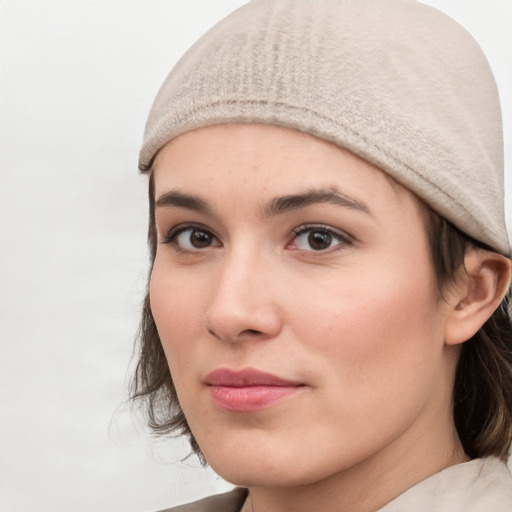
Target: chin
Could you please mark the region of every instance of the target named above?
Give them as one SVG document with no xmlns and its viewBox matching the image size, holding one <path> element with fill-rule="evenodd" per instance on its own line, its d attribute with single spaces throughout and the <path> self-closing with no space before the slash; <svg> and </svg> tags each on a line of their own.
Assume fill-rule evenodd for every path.
<svg viewBox="0 0 512 512">
<path fill-rule="evenodd" d="M 311 473 L 310 462 L 305 460 L 299 461 L 300 456 L 295 446 L 291 453 L 282 442 L 280 450 L 273 447 L 272 443 L 250 440 L 239 442 L 231 438 L 224 444 L 216 444 L 213 448 L 207 447 L 203 452 L 206 460 L 215 472 L 225 480 L 237 486 L 244 487 L 262 486 L 267 487 L 274 487 L 302 485 L 310 482 L 310 477 L 303 472 Z"/>
<path fill-rule="evenodd" d="M 335 457 L 331 450 L 323 450 L 319 447 L 309 451 L 306 446 L 296 442 L 288 444 L 282 440 L 278 443 L 255 441 L 236 442 L 232 438 L 221 446 L 217 444 L 213 449 L 203 452 L 208 463 L 217 474 L 234 485 L 242 487 L 265 487 L 269 488 L 302 486 L 314 484 L 348 468 L 365 458 L 363 454 L 355 453 L 348 446 L 345 456 L 340 452 Z"/>
<path fill-rule="evenodd" d="M 291 462 L 286 464 L 278 464 L 274 461 L 269 464 L 256 464 L 252 461 L 241 460 L 237 460 L 226 465 L 220 464 L 212 464 L 211 466 L 214 471 L 226 481 L 236 486 L 243 487 L 263 487 L 267 488 L 286 487 L 291 487 L 311 484 L 318 480 L 318 475 L 313 475 L 309 467 L 306 474 L 294 470 Z"/>
</svg>

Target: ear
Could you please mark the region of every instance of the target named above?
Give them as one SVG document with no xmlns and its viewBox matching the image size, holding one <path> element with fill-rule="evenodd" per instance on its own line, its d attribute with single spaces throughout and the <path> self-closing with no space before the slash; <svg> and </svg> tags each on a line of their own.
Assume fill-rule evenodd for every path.
<svg viewBox="0 0 512 512">
<path fill-rule="evenodd" d="M 464 265 L 459 271 L 456 282 L 449 299 L 449 311 L 445 327 L 445 343 L 449 345 L 459 344 L 471 338 L 483 325 L 490 317 L 500 304 L 509 286 L 511 277 L 511 261 L 506 257 L 497 253 L 477 248 L 468 250 L 465 256 Z"/>
</svg>

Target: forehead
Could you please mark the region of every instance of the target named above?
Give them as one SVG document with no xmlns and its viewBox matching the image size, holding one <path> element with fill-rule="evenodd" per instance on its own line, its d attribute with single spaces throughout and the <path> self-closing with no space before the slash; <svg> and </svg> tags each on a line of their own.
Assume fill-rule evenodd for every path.
<svg viewBox="0 0 512 512">
<path fill-rule="evenodd" d="M 404 188 L 377 167 L 347 150 L 336 145 L 308 134 L 291 129 L 269 125 L 247 124 L 228 124 L 211 126 L 197 129 L 178 136 L 162 148 L 155 159 L 152 171 L 155 183 L 155 198 L 172 188 L 193 188 L 212 198 L 221 191 L 233 194 L 245 193 L 247 199 L 279 193 L 285 193 L 292 188 L 329 187 L 336 186 L 347 192 L 356 193 L 373 202 L 395 203 L 400 202 L 402 196 L 411 194 Z"/>
</svg>

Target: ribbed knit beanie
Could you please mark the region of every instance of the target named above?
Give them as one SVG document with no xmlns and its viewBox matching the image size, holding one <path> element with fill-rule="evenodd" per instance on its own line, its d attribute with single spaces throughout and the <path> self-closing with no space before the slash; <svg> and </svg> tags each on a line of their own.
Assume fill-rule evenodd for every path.
<svg viewBox="0 0 512 512">
<path fill-rule="evenodd" d="M 504 254 L 510 252 L 504 217 L 503 148 L 501 114 L 497 88 L 486 58 L 473 38 L 452 19 L 435 9 L 413 0 L 253 0 L 224 19 L 203 36 L 174 67 L 157 94 L 147 122 L 139 163 L 141 172 L 150 169 L 156 153 L 171 139 L 194 128 L 225 123 L 257 123 L 277 125 L 306 132 L 347 149 L 379 167 L 417 195 L 437 212 L 471 237 Z"/>
</svg>

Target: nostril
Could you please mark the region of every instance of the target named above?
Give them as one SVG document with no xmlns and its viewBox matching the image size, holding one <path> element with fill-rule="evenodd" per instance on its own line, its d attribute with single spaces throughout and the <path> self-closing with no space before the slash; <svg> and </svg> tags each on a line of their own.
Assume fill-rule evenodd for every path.
<svg viewBox="0 0 512 512">
<path fill-rule="evenodd" d="M 248 330 L 244 330 L 241 334 L 258 335 L 262 333 L 261 332 L 257 330 L 253 329 L 246 329 Z"/>
<path fill-rule="evenodd" d="M 261 331 L 254 329 L 246 329 L 239 333 L 236 337 L 236 339 L 242 338 L 246 336 L 252 337 L 253 336 L 259 336 L 263 333 Z M 213 337 L 219 340 L 223 340 L 224 338 L 218 334 L 212 329 L 208 329 L 207 332 Z"/>
</svg>

